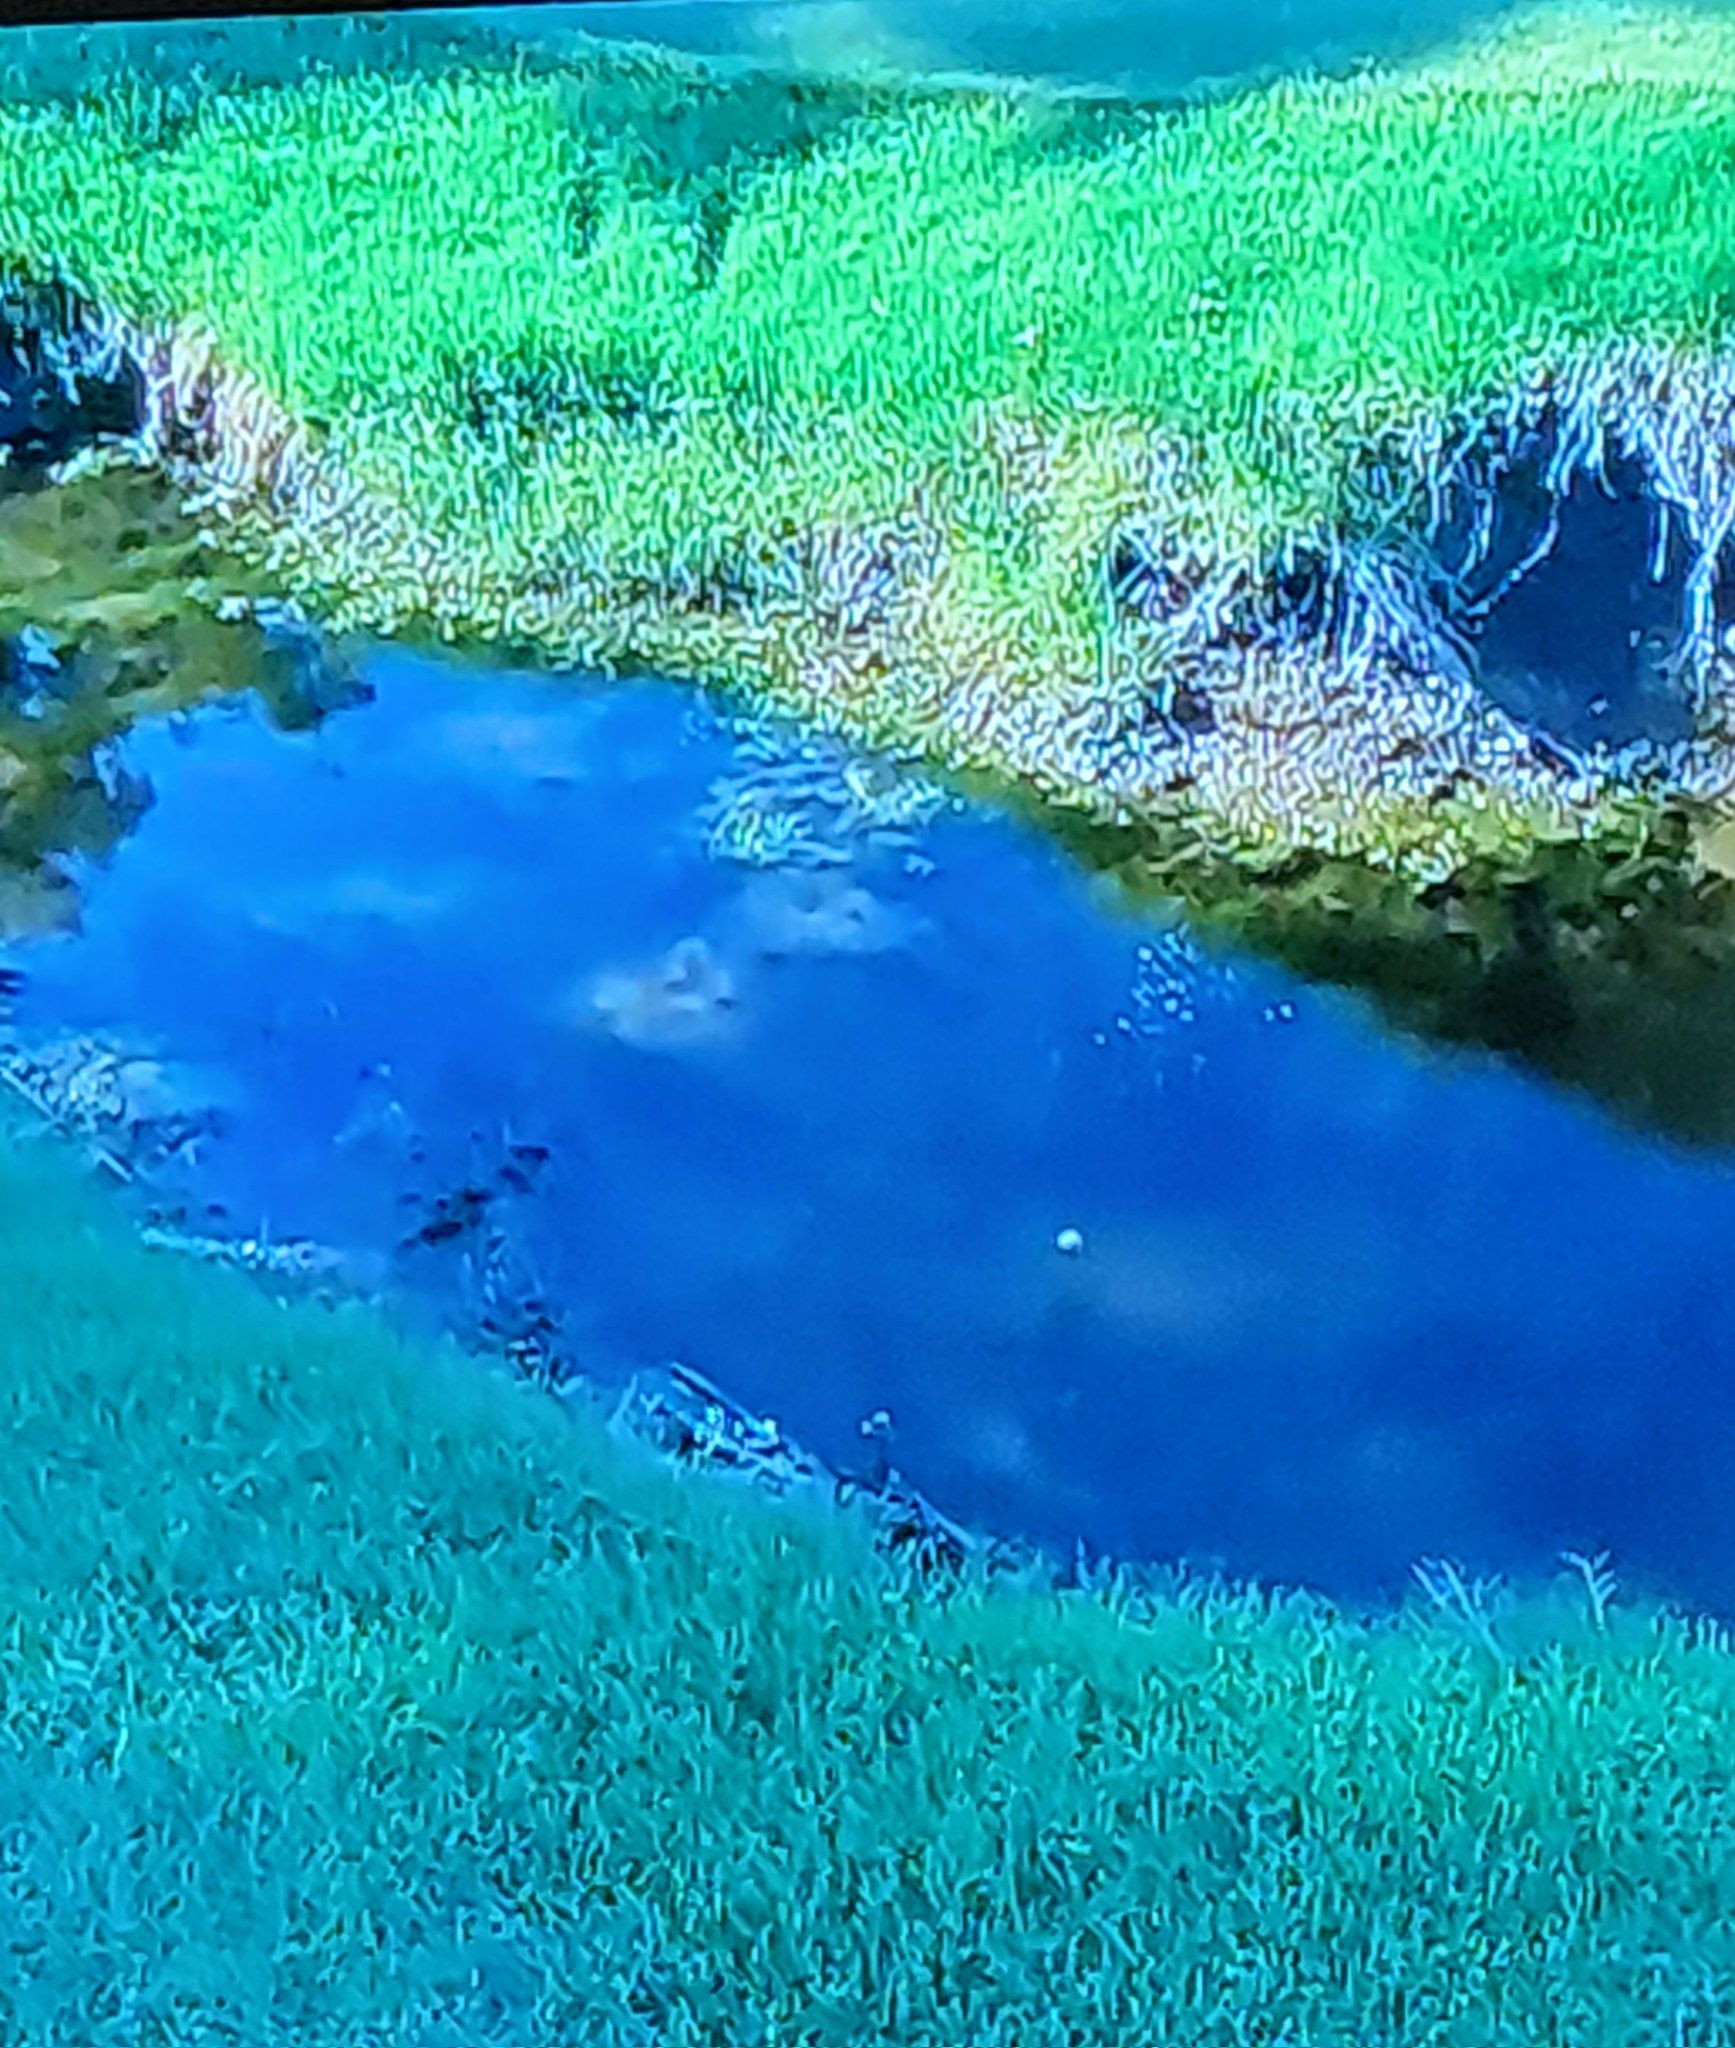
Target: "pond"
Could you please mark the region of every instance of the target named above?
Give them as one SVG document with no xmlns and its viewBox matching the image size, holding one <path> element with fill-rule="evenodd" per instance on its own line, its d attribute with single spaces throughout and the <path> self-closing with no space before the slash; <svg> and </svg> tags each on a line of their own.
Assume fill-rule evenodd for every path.
<svg viewBox="0 0 1735 2048">
<path fill-rule="evenodd" d="M 391 644 L 358 651 L 349 706 L 298 733 L 281 729 L 249 694 L 135 726 L 110 763 L 155 799 L 111 853 L 71 859 L 79 927 L 0 946 L 20 982 L 11 1029 L 25 1045 L 88 1032 L 150 1055 L 225 1106 L 216 1134 L 178 1157 L 188 1227 L 302 1235 L 340 1248 L 431 1316 L 449 1314 L 476 1272 L 428 1221 L 446 1188 L 488 1177 L 497 1233 L 600 1384 L 670 1358 L 693 1365 L 841 1472 L 871 1458 L 863 1419 L 889 1410 L 892 1463 L 944 1511 L 979 1527 L 1133 1559 L 1176 1559 L 1374 1604 L 1401 1594 L 1419 1560 L 1447 1555 L 1477 1573 L 1547 1575 L 1562 1550 L 1609 1551 L 1622 1580 L 1696 1607 L 1735 1612 L 1726 1479 L 1735 1455 L 1734 1313 L 1722 1275 L 1735 1214 L 1727 1155 L 1675 1151 L 1480 1052 L 1431 1050 L 1383 1028 L 1367 1003 L 1204 946 L 1177 917 L 1133 911 L 1030 827 L 668 685 L 545 678 Z"/>
</svg>

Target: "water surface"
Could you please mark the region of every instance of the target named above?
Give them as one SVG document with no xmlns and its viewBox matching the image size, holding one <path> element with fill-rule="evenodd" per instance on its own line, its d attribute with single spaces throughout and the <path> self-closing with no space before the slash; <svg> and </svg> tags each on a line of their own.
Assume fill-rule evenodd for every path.
<svg viewBox="0 0 1735 2048">
<path fill-rule="evenodd" d="M 1734 1314 L 1723 1272 L 1735 1218 L 1729 1165 L 1642 1139 L 1488 1058 L 1397 1042 L 1359 1002 L 1205 950 L 1178 925 L 1131 919 L 1052 845 L 1000 817 L 949 807 L 900 842 L 854 845 L 850 865 L 798 877 L 717 858 L 706 832 L 725 783 L 778 778 L 674 686 L 545 681 L 382 648 L 360 664 L 377 698 L 298 735 L 275 730 L 250 699 L 134 730 L 122 756 L 157 801 L 107 863 L 82 866 L 83 932 L 5 951 L 28 974 L 19 1028 L 107 1030 L 203 1068 L 233 1106 L 188 1187 L 242 1226 L 387 1252 L 404 1235 L 404 1185 L 457 1175 L 504 1132 L 549 1146 L 552 1161 L 512 1221 L 601 1376 L 676 1357 L 698 1367 L 840 1467 L 861 1458 L 860 1418 L 890 1408 L 896 1464 L 948 1512 L 1061 1545 L 1194 1561 L 1373 1601 L 1399 1593 L 1415 1560 L 1445 1553 L 1477 1571 L 1547 1572 L 1562 1547 L 1611 1550 L 1620 1577 L 1697 1605 L 1735 1610 L 1728 1474 L 1735 1462 Z"/>
</svg>

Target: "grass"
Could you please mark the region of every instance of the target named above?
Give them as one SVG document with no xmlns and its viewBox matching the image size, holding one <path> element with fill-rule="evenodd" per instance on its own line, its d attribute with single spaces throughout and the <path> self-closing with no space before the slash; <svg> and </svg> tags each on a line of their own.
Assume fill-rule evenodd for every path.
<svg viewBox="0 0 1735 2048">
<path fill-rule="evenodd" d="M 778 2044 L 1417 2042 L 1436 2048 L 1659 2041 L 1726 2010 L 1735 1957 L 1726 1738 L 1735 1709 L 1735 1659 L 1724 1631 L 1626 1598 L 1590 1570 L 1521 1595 L 1450 1583 L 1384 1617 L 1348 1617 L 1319 1599 L 1157 1574 L 1058 1593 L 1015 1575 L 928 1591 L 877 1555 L 854 1516 L 687 1473 L 469 1359 L 399 1339 L 367 1310 L 277 1306 L 241 1280 L 140 1250 L 65 1165 L 9 1125 L 0 1159 L 0 1440 L 6 1447 L 0 1530 L 0 2040 L 47 2048 L 159 2042 Z"/>
<path fill-rule="evenodd" d="M 1725 1632 L 1575 1576 L 1519 1594 L 1453 1585 L 1371 1618 L 1307 1597 L 1153 1576 L 1063 1594 L 1007 1579 L 927 1592 L 891 1571 L 853 1519 L 675 1471 L 473 1363 L 401 1340 L 364 1310 L 291 1309 L 138 1248 L 55 1158 L 11 1133 L 0 1155 L 0 2042 L 50 2048 L 169 2042 L 989 2048 L 1356 2043 L 1585 2048 L 1727 2038 L 1735 1978 L 1728 1752 L 1735 1667 Z M 762 694 L 920 737 L 976 718 L 1008 760 L 1004 712 L 1044 726 L 1124 657 L 1101 573 L 1124 522 L 1169 520 L 1208 554 L 1376 517 L 1351 457 L 1382 430 L 1484 403 L 1536 355 L 1638 335 L 1691 353 L 1725 346 L 1730 32 L 1716 21 L 1544 21 L 1413 72 L 1276 90 L 1097 134 L 1040 100 L 979 94 L 906 106 L 729 85 L 638 55 L 515 74 L 350 79 L 190 102 L 136 95 L 0 114 L 0 251 L 143 323 L 206 322 L 221 352 L 390 512 L 375 540 L 289 503 L 233 509 L 291 585 L 354 624 L 408 619 L 750 681 Z M 852 547 L 897 547 L 898 577 L 867 638 L 825 643 L 814 591 L 849 612 Z"/>
<path fill-rule="evenodd" d="M 1735 200 L 1723 171 L 1735 133 L 1735 22 L 1649 10 L 1528 16 L 1420 64 L 1113 119 L 1033 90 L 927 92 L 709 77 L 698 63 L 630 48 L 504 69 L 313 77 L 294 86 L 178 95 L 155 84 L 0 114 L 0 252 L 27 270 L 60 272 L 133 321 L 208 328 L 217 354 L 308 432 L 319 460 L 397 514 L 383 526 L 255 501 L 249 534 L 289 585 L 342 624 L 390 631 L 419 616 L 448 637 L 506 638 L 565 660 L 733 680 L 783 707 L 1018 774 L 1041 762 L 1079 706 L 1151 685 L 1149 652 L 1109 593 L 1109 568 L 1128 533 L 1159 534 L 1170 555 L 1270 579 L 1278 555 L 1419 524 L 1426 467 L 1370 494 L 1365 465 L 1393 437 L 1489 414 L 1542 361 L 1565 368 L 1617 342 L 1646 341 L 1695 363 L 1727 348 Z M 894 531 L 907 541 L 887 594 L 829 633 L 825 600 L 887 558 Z"/>
</svg>

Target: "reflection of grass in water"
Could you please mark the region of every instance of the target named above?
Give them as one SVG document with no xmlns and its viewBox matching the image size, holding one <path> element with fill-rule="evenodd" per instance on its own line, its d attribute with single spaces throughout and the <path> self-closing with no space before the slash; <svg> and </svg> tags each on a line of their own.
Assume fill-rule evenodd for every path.
<svg viewBox="0 0 1735 2048">
<path fill-rule="evenodd" d="M 1631 1606 L 1591 1569 L 1525 1599 L 1494 1599 L 1431 1565 L 1401 1627 L 1353 1624 L 1301 1598 L 1267 1603 L 1208 1584 L 1054 1595 L 1010 1580 L 925 1596 L 872 1554 L 865 1524 L 672 1469 L 471 1364 L 395 1341 L 362 1312 L 278 1309 L 239 1282 L 127 1246 L 50 1161 L 12 1145 L 0 1153 L 0 1383 L 9 1471 L 0 1555 L 8 1634 L 0 1770 L 20 1884 L 9 2008 L 36 2043 L 135 2039 L 148 2013 L 242 2028 L 252 2040 L 325 2038 L 343 2020 L 399 2029 L 434 2002 L 473 2038 L 797 2039 L 824 2008 L 856 2039 L 982 2039 L 1013 2014 L 1026 2041 L 1206 2039 L 1225 2004 L 1275 2038 L 1397 2039 L 1416 2013 L 1474 2039 L 1542 2039 L 1568 1996 L 1597 2042 L 1659 2038 L 1732 1963 L 1728 1917 L 1709 1912 L 1730 1817 L 1725 1775 L 1703 1739 L 1735 1706 L 1728 1639 Z M 1672 1930 L 1656 1972 L 1608 1972 L 1606 1956 L 1651 1945 Z M 393 1943 L 391 1974 L 331 1928 Z"/>
<path fill-rule="evenodd" d="M 825 733 L 746 713 L 709 709 L 696 722 L 699 728 L 729 735 L 734 740 L 737 769 L 714 781 L 698 817 L 708 854 L 714 859 L 755 867 L 835 868 L 847 865 L 872 848 L 912 846 L 916 830 L 932 821 L 953 801 L 945 788 L 916 772 L 911 762 L 859 754 Z"/>
<path fill-rule="evenodd" d="M 133 714 L 194 700 L 209 689 L 244 687 L 257 669 L 257 632 L 217 620 L 214 609 L 224 598 L 263 592 L 261 574 L 224 549 L 216 534 L 179 510 L 172 490 L 144 470 L 115 466 L 59 486 L 0 492 L 0 635 L 13 636 L 32 626 L 79 653 L 111 683 L 125 666 L 135 681 L 127 709 Z M 153 662 L 164 688 L 160 696 L 142 694 L 137 685 Z"/>
<path fill-rule="evenodd" d="M 32 884 L 29 870 L 48 851 L 99 853 L 131 824 L 128 806 L 109 801 L 92 766 L 90 753 L 140 718 L 184 708 L 213 693 L 269 686 L 288 658 L 267 646 L 251 622 L 225 622 L 215 614 L 223 600 L 262 590 L 260 574 L 224 552 L 212 536 L 178 510 L 162 480 L 124 466 L 41 489 L 0 491 L 0 638 L 33 634 L 59 660 L 55 691 L 32 717 L 0 698 L 0 858 L 12 867 L 0 892 L 0 928 L 17 929 L 58 894 Z"/>
</svg>

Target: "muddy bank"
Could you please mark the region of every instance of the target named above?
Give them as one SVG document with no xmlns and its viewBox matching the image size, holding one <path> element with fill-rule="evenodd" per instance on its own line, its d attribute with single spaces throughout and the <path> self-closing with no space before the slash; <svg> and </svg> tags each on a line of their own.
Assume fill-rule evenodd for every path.
<svg viewBox="0 0 1735 2048">
<path fill-rule="evenodd" d="M 1091 783 L 1145 822 L 1164 809 L 1191 820 L 1202 842 L 1256 867 L 1289 852 L 1362 859 L 1428 885 L 1477 860 L 1499 859 L 1518 875 L 1534 838 L 1599 838 L 1624 798 L 1720 804 L 1735 785 L 1731 714 L 1735 590 L 1726 565 L 1735 491 L 1730 366 L 1633 346 L 1535 366 L 1511 396 L 1481 412 L 1391 437 L 1348 469 L 1338 530 L 1291 537 L 1258 561 L 1153 515 L 1123 532 L 1107 572 L 1130 658 L 1069 726 L 980 709 L 1032 779 L 1072 798 L 1066 783 Z M 1184 465 L 1173 459 L 1165 496 L 1185 502 Z"/>
</svg>

